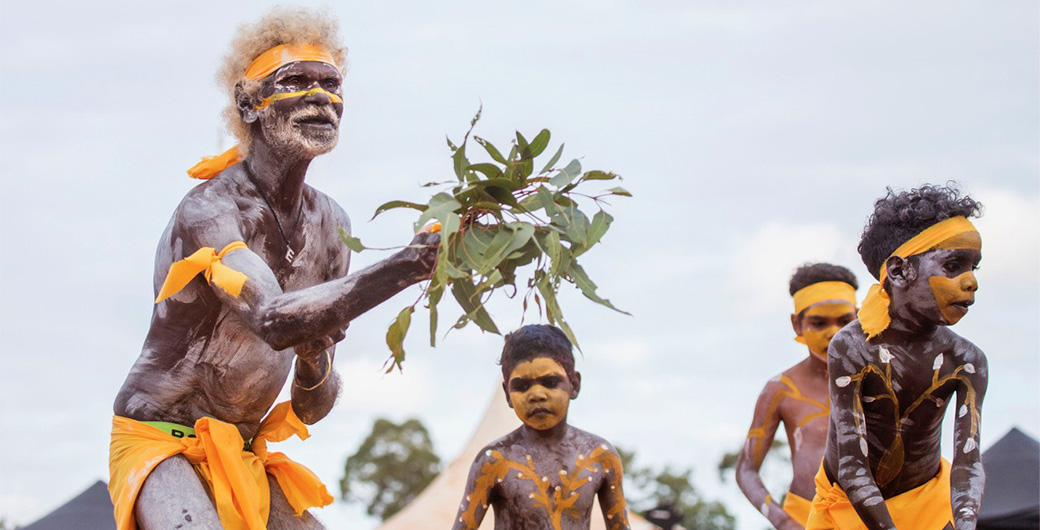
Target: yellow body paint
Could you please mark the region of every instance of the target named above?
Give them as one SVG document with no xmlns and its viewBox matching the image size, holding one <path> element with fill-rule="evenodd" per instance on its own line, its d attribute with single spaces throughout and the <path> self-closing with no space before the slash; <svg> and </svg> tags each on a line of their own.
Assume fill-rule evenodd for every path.
<svg viewBox="0 0 1040 530">
<path fill-rule="evenodd" d="M 927 279 L 930 286 L 938 308 L 947 325 L 956 324 L 967 312 L 967 308 L 956 304 L 957 302 L 974 301 L 974 291 L 966 291 L 964 285 L 978 285 L 973 272 L 968 271 L 954 278 L 948 278 L 944 276 L 932 276 Z"/>
<path fill-rule="evenodd" d="M 787 388 L 775 393 L 767 410 L 766 417 L 772 417 L 784 398 L 790 398 L 813 405 L 819 410 L 809 414 L 800 419 L 796 427 L 798 429 L 815 419 L 828 417 L 830 412 L 829 405 L 829 398 L 826 404 L 802 394 L 795 383 L 785 375 L 781 375 L 780 380 Z M 750 428 L 747 437 L 747 442 L 752 444 L 752 458 L 756 464 L 764 458 L 765 450 L 765 428 L 760 426 Z M 759 440 L 755 444 L 753 440 Z"/>
<path fill-rule="evenodd" d="M 539 430 L 545 430 L 553 428 L 566 418 L 571 396 L 567 390 L 556 384 L 551 384 L 547 381 L 565 382 L 568 376 L 565 369 L 555 360 L 545 357 L 540 357 L 518 364 L 511 372 L 508 381 L 510 403 L 520 420 L 530 427 Z"/>
<path fill-rule="evenodd" d="M 969 439 L 965 446 L 967 452 L 977 446 L 975 439 L 981 419 L 976 404 L 976 393 L 970 380 L 965 374 L 975 372 L 975 366 L 969 363 L 955 368 L 951 374 L 941 377 L 939 373 L 945 356 L 941 353 L 934 359 L 932 384 L 927 390 L 903 411 L 892 383 L 891 374 L 891 353 L 882 345 L 879 352 L 884 369 L 868 363 L 857 375 L 838 377 L 834 383 L 839 387 L 845 387 L 852 383 L 856 383 L 853 416 L 857 432 L 861 437 L 866 435 L 860 419 L 864 417 L 863 400 L 869 398 L 870 402 L 885 399 L 890 400 L 893 405 L 893 421 L 896 431 L 893 441 L 884 452 L 874 475 L 878 486 L 884 487 L 901 473 L 905 458 L 905 451 L 902 435 L 904 425 L 910 414 L 924 402 L 929 401 L 941 405 L 940 398 L 935 397 L 934 393 L 947 383 L 957 379 L 966 389 L 965 403 L 957 416 L 971 413 Z M 862 396 L 862 382 L 869 373 L 877 374 L 885 387 L 885 393 L 877 396 Z M 865 456 L 867 452 L 865 438 L 861 438 L 861 446 Z"/>
<path fill-rule="evenodd" d="M 343 103 L 341 97 L 319 87 L 315 87 L 308 90 L 286 93 L 276 93 L 262 100 L 260 104 L 255 107 L 256 110 L 263 110 L 275 102 L 286 99 L 310 96 L 323 93 L 327 95 L 333 103 Z"/>
<path fill-rule="evenodd" d="M 480 475 L 475 480 L 473 490 L 467 498 L 468 504 L 460 519 L 468 530 L 476 530 L 479 526 L 476 520 L 476 510 L 478 506 L 488 508 L 488 495 L 495 484 L 503 481 L 511 472 L 516 473 L 516 479 L 531 481 L 535 491 L 529 495 L 534 509 L 544 510 L 554 530 L 561 530 L 564 514 L 579 520 L 582 516 L 574 506 L 583 494 L 595 494 L 595 491 L 580 491 L 583 487 L 595 481 L 592 475 L 602 473 L 610 478 L 612 489 L 621 489 L 621 463 L 619 458 L 604 445 L 600 445 L 587 456 L 579 454 L 571 471 L 560 470 L 558 476 L 561 484 L 553 486 L 548 476 L 540 476 L 531 456 L 527 455 L 525 463 L 507 459 L 500 451 L 487 450 L 491 459 L 482 466 Z M 607 515 L 608 525 L 610 529 L 627 527 L 627 509 L 622 499 Z"/>
<path fill-rule="evenodd" d="M 810 317 L 836 318 L 848 315 L 855 319 L 855 306 L 845 302 L 821 302 L 811 306 L 807 309 L 803 318 L 802 333 L 796 340 L 801 343 L 806 344 L 812 354 L 819 358 L 826 360 L 829 344 L 831 340 L 843 326 L 838 324 L 822 329 L 810 329 L 808 325 L 804 324 L 805 320 Z"/>
</svg>

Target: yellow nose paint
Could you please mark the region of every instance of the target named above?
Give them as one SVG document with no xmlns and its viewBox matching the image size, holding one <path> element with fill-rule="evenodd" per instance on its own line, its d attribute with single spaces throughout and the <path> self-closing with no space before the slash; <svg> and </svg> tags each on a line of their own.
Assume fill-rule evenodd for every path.
<svg viewBox="0 0 1040 530">
<path fill-rule="evenodd" d="M 954 305 L 959 302 L 974 302 L 974 293 L 978 285 L 973 272 L 969 271 L 954 278 L 948 278 L 944 276 L 932 276 L 927 278 L 938 308 L 947 325 L 956 324 L 967 312 L 967 307 L 960 305 Z"/>
<path fill-rule="evenodd" d="M 836 302 L 821 302 L 807 308 L 802 319 L 802 332 L 798 341 L 807 345 L 811 353 L 822 359 L 826 359 L 830 341 L 844 325 L 836 320 L 848 314 L 850 320 L 854 317 L 855 309 L 851 304 Z M 812 317 L 829 319 L 829 325 L 822 329 L 812 327 L 807 323 Z"/>
<path fill-rule="evenodd" d="M 539 430 L 548 430 L 560 423 L 566 416 L 570 399 L 566 370 L 557 362 L 549 358 L 540 357 L 519 364 L 511 371 L 508 382 L 509 396 L 515 412 L 521 421 L 530 427 Z M 557 384 L 546 384 L 549 379 L 557 380 Z"/>
<path fill-rule="evenodd" d="M 342 103 L 342 98 L 337 95 L 318 87 L 316 87 L 308 90 L 286 93 L 275 93 L 261 101 L 261 103 L 254 108 L 257 110 L 261 110 L 267 107 L 277 101 L 293 98 L 310 96 L 323 93 L 328 96 L 333 103 Z"/>
</svg>

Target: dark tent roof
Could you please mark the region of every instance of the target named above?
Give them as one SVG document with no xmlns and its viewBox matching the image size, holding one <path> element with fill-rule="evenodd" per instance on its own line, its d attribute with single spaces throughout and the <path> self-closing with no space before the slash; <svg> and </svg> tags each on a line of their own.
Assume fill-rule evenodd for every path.
<svg viewBox="0 0 1040 530">
<path fill-rule="evenodd" d="M 978 530 L 1013 529 L 1040 529 L 1040 443 L 1016 428 L 1012 428 L 1006 435 L 994 444 L 981 456 L 986 474 L 986 484 L 977 526 Z"/>
<path fill-rule="evenodd" d="M 22 530 L 115 530 L 116 526 L 113 513 L 113 505 L 106 484 L 102 481 L 98 481 L 82 493 L 44 517 L 29 525 L 22 528 Z"/>
</svg>

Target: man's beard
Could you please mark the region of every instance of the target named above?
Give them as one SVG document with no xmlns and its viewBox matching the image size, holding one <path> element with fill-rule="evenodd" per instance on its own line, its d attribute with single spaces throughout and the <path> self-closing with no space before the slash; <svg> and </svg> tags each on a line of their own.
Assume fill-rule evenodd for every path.
<svg viewBox="0 0 1040 530">
<path fill-rule="evenodd" d="M 277 113 L 272 107 L 268 107 L 268 115 L 261 122 L 262 133 L 269 146 L 282 155 L 304 158 L 312 158 L 330 151 L 337 145 L 338 137 L 339 117 L 331 105 L 307 105 L 285 113 Z M 307 125 L 308 120 L 314 123 L 326 122 L 332 125 L 330 128 Z"/>
</svg>

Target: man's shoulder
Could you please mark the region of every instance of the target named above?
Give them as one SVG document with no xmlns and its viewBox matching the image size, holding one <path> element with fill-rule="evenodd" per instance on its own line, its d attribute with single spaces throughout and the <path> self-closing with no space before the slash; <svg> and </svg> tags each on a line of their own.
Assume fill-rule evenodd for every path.
<svg viewBox="0 0 1040 530">
<path fill-rule="evenodd" d="M 598 435 L 573 426 L 569 426 L 569 436 L 572 438 L 574 446 L 581 452 L 585 453 L 602 452 L 606 452 L 614 455 L 618 455 L 618 451 L 609 441 Z"/>
<path fill-rule="evenodd" d="M 226 170 L 216 177 L 205 181 L 197 185 L 188 191 L 182 199 L 176 209 L 174 219 L 180 222 L 191 224 L 200 221 L 237 213 L 240 209 L 240 200 L 243 196 L 240 182 L 233 167 Z"/>
<path fill-rule="evenodd" d="M 943 343 L 944 349 L 950 351 L 955 359 L 964 362 L 970 362 L 976 365 L 985 364 L 987 359 L 983 351 L 979 348 L 971 341 L 958 334 L 948 327 L 943 327 L 939 329 L 937 338 Z"/>
</svg>

